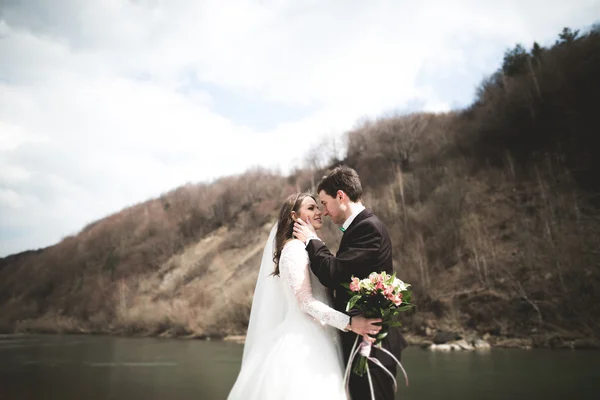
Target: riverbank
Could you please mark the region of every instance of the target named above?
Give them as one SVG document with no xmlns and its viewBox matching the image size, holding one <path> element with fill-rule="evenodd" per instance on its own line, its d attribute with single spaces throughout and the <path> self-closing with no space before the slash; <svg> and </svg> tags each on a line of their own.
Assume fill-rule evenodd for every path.
<svg viewBox="0 0 600 400">
<path fill-rule="evenodd" d="M 562 339 L 558 336 L 554 335 L 545 335 L 545 338 L 535 337 L 524 338 L 506 337 L 495 337 L 488 335 L 481 337 L 474 335 L 453 335 L 449 332 L 444 332 L 442 335 L 430 337 L 406 333 L 404 335 L 409 345 L 432 351 L 470 351 L 474 350 L 481 351 L 489 350 L 492 348 L 506 348 L 523 349 L 527 350 L 535 348 L 546 348 L 580 350 L 600 350 L 600 342 L 592 338 L 577 338 L 568 340 Z M 245 335 L 230 335 L 222 338 L 222 340 L 241 344 L 245 342 Z M 449 339 L 445 341 L 444 335 Z"/>
<path fill-rule="evenodd" d="M 462 351 L 479 350 L 483 351 L 495 348 L 529 349 L 540 348 L 582 350 L 600 350 L 600 341 L 594 338 L 590 338 L 574 335 L 551 333 L 539 334 L 520 337 L 470 333 L 460 334 L 448 331 L 441 331 L 431 335 L 422 335 L 411 332 L 405 332 L 404 335 L 410 346 L 419 347 L 423 349 L 435 351 Z M 19 329 L 11 331 L 3 329 L 2 336 L 28 334 L 72 334 L 103 335 L 119 337 L 145 337 L 168 338 L 187 340 L 214 340 L 230 342 L 241 344 L 245 343 L 245 335 L 235 334 L 230 335 L 216 334 L 203 334 L 170 330 L 162 332 L 136 332 L 116 330 L 93 330 L 81 326 L 69 325 L 56 326 L 52 329 L 46 325 L 42 330 L 40 326 L 35 327 L 31 325 L 26 330 L 22 324 Z"/>
<path fill-rule="evenodd" d="M 418 346 L 424 349 L 443 351 L 454 351 L 487 350 L 493 348 L 508 348 L 523 349 L 527 350 L 535 348 L 569 349 L 574 350 L 596 350 L 600 349 L 600 342 L 592 338 L 566 338 L 555 335 L 541 335 L 526 337 L 506 337 L 485 335 L 481 337 L 470 335 L 463 337 L 459 335 L 452 340 L 437 340 L 434 338 L 407 334 L 405 336 L 410 345 L 414 346 Z"/>
<path fill-rule="evenodd" d="M 477 332 L 444 330 L 440 328 L 436 329 L 426 329 L 415 332 L 409 329 L 403 333 L 409 345 L 425 349 L 443 351 L 455 351 L 486 350 L 492 348 L 501 348 L 528 349 L 539 348 L 585 350 L 600 350 L 600 340 L 574 332 L 535 332 L 529 335 L 521 334 L 494 335 L 489 333 L 482 334 Z M 245 334 L 234 334 L 218 332 L 193 331 L 166 327 L 161 330 L 127 329 L 120 329 L 114 325 L 104 328 L 83 323 L 72 318 L 60 316 L 54 316 L 51 320 L 47 318 L 43 319 L 19 321 L 14 327 L 4 326 L 0 334 L 75 334 L 106 335 L 120 337 L 143 337 L 174 338 L 188 340 L 221 340 L 243 344 L 245 340 Z"/>
</svg>

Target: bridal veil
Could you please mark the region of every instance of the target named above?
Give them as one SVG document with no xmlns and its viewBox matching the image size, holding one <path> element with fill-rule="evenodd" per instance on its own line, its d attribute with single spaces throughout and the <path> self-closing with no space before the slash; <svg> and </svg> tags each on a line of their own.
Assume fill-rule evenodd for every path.
<svg viewBox="0 0 600 400">
<path fill-rule="evenodd" d="M 271 230 L 264 249 L 254 294 L 248 328 L 243 352 L 242 363 L 242 368 L 253 353 L 261 347 L 261 342 L 283 321 L 285 314 L 286 302 L 280 278 L 273 275 L 275 264 L 273 260 L 275 240 L 277 229 L 276 223 Z"/>
</svg>

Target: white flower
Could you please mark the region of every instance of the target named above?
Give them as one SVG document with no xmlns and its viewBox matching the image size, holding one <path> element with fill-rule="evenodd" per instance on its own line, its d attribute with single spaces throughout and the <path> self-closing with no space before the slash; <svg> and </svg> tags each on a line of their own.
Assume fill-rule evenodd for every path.
<svg viewBox="0 0 600 400">
<path fill-rule="evenodd" d="M 372 289 L 373 286 L 371 280 L 367 278 L 365 278 L 361 280 L 360 283 L 361 288 L 370 289 Z"/>
<path fill-rule="evenodd" d="M 397 278 L 395 278 L 394 281 L 393 286 L 399 288 L 400 291 L 404 291 L 409 289 L 407 288 L 411 286 L 412 285 L 403 282 L 403 281 Z"/>
</svg>

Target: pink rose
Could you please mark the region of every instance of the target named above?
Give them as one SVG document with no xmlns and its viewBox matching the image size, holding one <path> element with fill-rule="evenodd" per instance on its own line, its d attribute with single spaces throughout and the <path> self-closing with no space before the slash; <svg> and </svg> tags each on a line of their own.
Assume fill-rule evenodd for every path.
<svg viewBox="0 0 600 400">
<path fill-rule="evenodd" d="M 356 277 L 354 277 L 351 282 L 349 286 L 349 288 L 351 291 L 358 292 L 360 289 L 360 280 Z"/>
</svg>

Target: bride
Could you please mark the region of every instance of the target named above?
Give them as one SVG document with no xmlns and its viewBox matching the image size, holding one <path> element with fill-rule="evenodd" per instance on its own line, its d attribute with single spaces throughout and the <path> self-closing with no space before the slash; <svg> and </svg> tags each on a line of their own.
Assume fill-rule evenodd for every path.
<svg viewBox="0 0 600 400">
<path fill-rule="evenodd" d="M 303 242 L 293 238 L 293 222 L 299 218 L 309 223 L 317 230 L 322 227 L 321 212 L 313 196 L 301 192 L 287 198 L 281 208 L 277 225 L 272 228 L 264 250 L 254 295 L 240 372 L 235 383 L 228 396 L 228 400 L 348 399 L 343 382 L 344 364 L 336 328 L 343 331 L 350 330 L 371 340 L 368 334 L 376 333 L 381 329 L 376 323 L 382 320 L 347 315 L 332 308 L 329 292 L 310 271 L 308 256 Z"/>
</svg>

